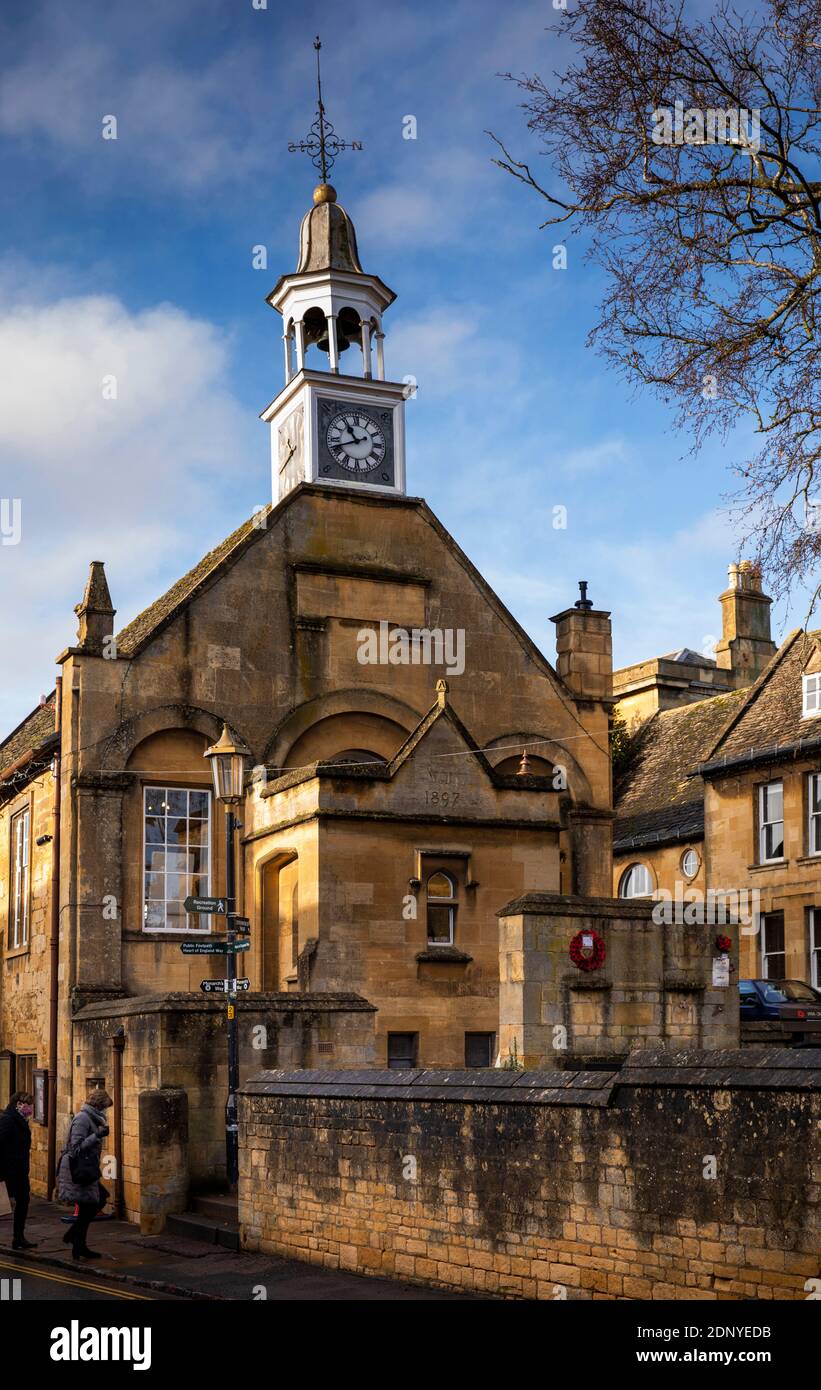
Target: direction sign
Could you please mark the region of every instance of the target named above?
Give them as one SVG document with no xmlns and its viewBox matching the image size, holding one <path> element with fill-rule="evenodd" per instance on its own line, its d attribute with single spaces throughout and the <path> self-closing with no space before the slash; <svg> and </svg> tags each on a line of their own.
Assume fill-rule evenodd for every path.
<svg viewBox="0 0 821 1390">
<path fill-rule="evenodd" d="M 231 992 L 231 986 L 236 991 L 243 992 L 249 990 L 250 986 L 250 981 L 247 977 L 233 980 L 228 979 L 206 980 L 202 981 L 200 987 L 203 992 L 208 993 L 222 993 Z"/>
<path fill-rule="evenodd" d="M 228 898 L 187 896 L 184 902 L 184 908 L 187 913 L 197 913 L 227 915 L 228 911 Z"/>
<path fill-rule="evenodd" d="M 244 932 L 250 932 L 251 928 L 251 921 L 246 917 L 235 914 L 228 914 L 229 920 L 229 930 Z"/>
<path fill-rule="evenodd" d="M 216 954 L 228 954 L 231 949 L 227 940 L 222 939 L 203 942 L 187 942 L 181 944 L 180 949 L 183 954 L 205 955 Z M 238 940 L 233 943 L 233 949 L 238 952 L 249 949 L 251 942 L 243 940 Z"/>
</svg>

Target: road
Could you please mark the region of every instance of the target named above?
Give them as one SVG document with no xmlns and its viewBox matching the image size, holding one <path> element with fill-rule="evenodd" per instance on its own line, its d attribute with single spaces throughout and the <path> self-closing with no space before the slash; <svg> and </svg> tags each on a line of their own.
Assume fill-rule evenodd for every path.
<svg viewBox="0 0 821 1390">
<path fill-rule="evenodd" d="M 105 1276 L 93 1274 L 81 1268 L 76 1272 L 33 1267 L 23 1262 L 0 1259 L 0 1301 L 13 1300 L 18 1293 L 14 1282 L 19 1280 L 19 1298 L 27 1302 L 36 1301 L 180 1301 L 149 1291 L 139 1291 L 106 1281 Z"/>
</svg>

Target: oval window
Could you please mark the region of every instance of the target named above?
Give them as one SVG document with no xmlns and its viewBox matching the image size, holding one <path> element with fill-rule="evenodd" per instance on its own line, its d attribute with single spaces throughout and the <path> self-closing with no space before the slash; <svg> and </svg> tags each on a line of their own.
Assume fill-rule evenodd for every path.
<svg viewBox="0 0 821 1390">
<path fill-rule="evenodd" d="M 692 879 L 697 873 L 700 866 L 700 859 L 697 851 L 691 848 L 685 851 L 681 860 L 681 865 L 682 871 L 688 879 Z"/>
</svg>

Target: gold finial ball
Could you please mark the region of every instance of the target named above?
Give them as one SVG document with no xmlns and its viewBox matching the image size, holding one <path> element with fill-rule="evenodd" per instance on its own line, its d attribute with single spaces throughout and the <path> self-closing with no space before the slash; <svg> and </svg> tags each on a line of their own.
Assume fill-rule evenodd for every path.
<svg viewBox="0 0 821 1390">
<path fill-rule="evenodd" d="M 334 187 L 329 184 L 323 183 L 316 187 L 313 193 L 313 201 L 315 205 L 319 205 L 323 203 L 334 203 L 337 199 L 337 193 Z"/>
</svg>

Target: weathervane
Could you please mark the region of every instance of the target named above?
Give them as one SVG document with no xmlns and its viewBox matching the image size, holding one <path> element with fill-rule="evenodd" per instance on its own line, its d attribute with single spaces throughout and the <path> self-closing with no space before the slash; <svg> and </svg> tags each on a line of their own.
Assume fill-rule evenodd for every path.
<svg viewBox="0 0 821 1390">
<path fill-rule="evenodd" d="M 289 152 L 305 152 L 309 154 L 314 165 L 320 174 L 323 185 L 327 183 L 329 174 L 339 153 L 348 149 L 356 151 L 362 149 L 362 143 L 358 141 L 347 142 L 340 140 L 326 116 L 322 98 L 320 64 L 321 41 L 318 34 L 313 44 L 316 52 L 318 104 L 318 114 L 310 129 L 309 137 L 301 142 L 289 142 L 288 147 Z"/>
</svg>

